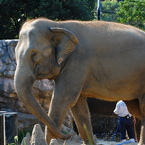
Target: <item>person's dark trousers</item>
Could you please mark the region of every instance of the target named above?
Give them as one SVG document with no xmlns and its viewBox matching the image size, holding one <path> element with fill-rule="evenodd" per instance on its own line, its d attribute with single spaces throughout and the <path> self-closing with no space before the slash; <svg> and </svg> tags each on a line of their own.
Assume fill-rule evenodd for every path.
<svg viewBox="0 0 145 145">
<path fill-rule="evenodd" d="M 119 117 L 120 130 L 121 136 L 121 140 L 126 139 L 126 130 L 129 138 L 129 139 L 134 138 L 135 138 L 134 131 L 133 122 L 133 118 L 132 117 L 128 119 L 127 117 Z"/>
</svg>

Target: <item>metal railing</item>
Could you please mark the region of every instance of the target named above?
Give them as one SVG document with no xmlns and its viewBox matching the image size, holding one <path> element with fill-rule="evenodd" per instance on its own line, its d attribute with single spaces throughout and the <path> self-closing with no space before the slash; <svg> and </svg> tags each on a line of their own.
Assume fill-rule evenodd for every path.
<svg viewBox="0 0 145 145">
<path fill-rule="evenodd" d="M 17 128 L 17 112 L 12 112 L 0 111 L 0 145 L 7 145 L 11 143 L 14 143 L 14 137 L 17 136 L 18 133 Z"/>
</svg>

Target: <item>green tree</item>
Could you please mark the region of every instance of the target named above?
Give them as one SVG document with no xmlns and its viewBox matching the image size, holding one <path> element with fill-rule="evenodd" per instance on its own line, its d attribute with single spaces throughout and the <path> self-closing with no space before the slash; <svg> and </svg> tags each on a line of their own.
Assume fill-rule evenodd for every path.
<svg viewBox="0 0 145 145">
<path fill-rule="evenodd" d="M 37 1 L 23 0 L 0 0 L 0 27 L 1 28 L 0 39 L 7 39 L 18 38 L 18 33 L 22 23 L 28 19 L 42 17 L 46 17 L 53 20 L 65 20 L 69 19 L 82 20 L 93 20 L 95 17 L 94 13 L 95 14 L 94 10 L 95 0 L 41 0 Z"/>
<path fill-rule="evenodd" d="M 137 27 L 144 29 L 145 29 L 145 24 L 144 26 L 145 20 L 145 1 L 143 0 L 136 0 L 134 1 L 126 0 L 123 2 L 119 2 L 120 6 L 117 13 L 118 17 L 117 20 L 122 23 L 130 24 Z"/>
<path fill-rule="evenodd" d="M 0 34 L 0 38 L 2 39 L 6 38 L 6 35 L 10 37 L 8 38 L 11 38 L 11 36 L 15 36 L 18 32 L 17 27 L 21 26 L 20 25 L 18 26 L 19 23 L 18 22 L 20 17 L 19 16 L 19 11 L 15 11 L 17 10 L 17 6 L 19 6 L 19 1 L 18 4 L 16 6 L 14 5 L 13 0 L 0 0 L 0 29 L 1 27 Z"/>
<path fill-rule="evenodd" d="M 105 1 L 100 4 L 102 4 L 102 8 L 101 11 L 102 9 L 102 14 L 101 19 L 107 21 L 117 21 L 116 11 L 118 10 L 119 4 L 117 1 L 107 0 L 109 1 Z"/>
</svg>

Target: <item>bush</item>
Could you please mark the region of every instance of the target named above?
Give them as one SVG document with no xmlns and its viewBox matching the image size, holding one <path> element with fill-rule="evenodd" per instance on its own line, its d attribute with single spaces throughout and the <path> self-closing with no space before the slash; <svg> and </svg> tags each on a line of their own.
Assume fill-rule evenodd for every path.
<svg viewBox="0 0 145 145">
<path fill-rule="evenodd" d="M 140 28 L 143 29 L 145 29 L 145 24 L 144 26 L 145 20 L 145 1 L 143 0 L 134 0 L 136 1 L 125 0 L 124 2 L 120 2 L 119 4 L 120 6 L 118 12 L 117 11 L 118 19 L 117 17 L 118 22 L 129 24 Z"/>
<path fill-rule="evenodd" d="M 37 1 L 23 0 L 0 0 L 0 22 L 1 20 L 0 26 L 1 28 L 0 39 L 7 39 L 18 38 L 18 33 L 22 23 L 28 19 L 42 17 L 46 17 L 53 20 L 65 20 L 69 19 L 86 20 L 92 20 L 95 18 L 94 11 L 95 0 L 41 0 Z"/>
<path fill-rule="evenodd" d="M 102 14 L 101 19 L 107 21 L 117 21 L 116 11 L 118 10 L 119 4 L 117 1 L 113 1 L 109 0 L 110 1 L 106 1 L 102 2 Z"/>
</svg>

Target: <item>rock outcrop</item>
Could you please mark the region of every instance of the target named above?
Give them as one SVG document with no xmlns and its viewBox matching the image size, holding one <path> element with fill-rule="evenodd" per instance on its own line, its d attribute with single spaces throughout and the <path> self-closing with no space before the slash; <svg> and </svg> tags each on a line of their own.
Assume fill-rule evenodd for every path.
<svg viewBox="0 0 145 145">
<path fill-rule="evenodd" d="M 29 133 L 27 133 L 27 134 L 23 139 L 21 145 L 48 145 L 46 141 L 45 142 L 44 134 L 42 130 L 40 125 L 38 124 L 36 124 L 33 129 L 32 135 L 31 138 Z M 54 138 L 50 141 L 49 145 L 85 145 L 83 141 L 80 137 L 81 136 L 74 134 L 69 133 L 71 132 L 67 132 L 73 136 L 69 139 L 64 141 L 64 140 Z M 111 142 L 113 141 L 108 142 L 101 140 L 97 140 L 96 136 L 94 134 L 94 141 L 96 141 L 97 145 L 137 145 L 137 143 L 133 143 L 129 141 L 123 143 L 121 142 Z"/>
<path fill-rule="evenodd" d="M 44 137 L 44 134 L 42 130 L 40 125 L 38 124 L 36 124 L 33 129 L 32 134 L 31 141 L 31 145 L 47 145 L 46 141 Z"/>
<path fill-rule="evenodd" d="M 25 134 L 27 135 L 23 138 L 21 145 L 48 145 L 45 139 L 44 134 L 40 125 L 41 124 L 35 124 L 32 132 L 32 133 L 31 137 L 29 133 Z M 71 135 L 71 138 L 66 142 L 70 141 L 68 142 L 77 143 L 81 143 L 82 141 L 80 137 L 71 129 L 65 126 L 62 126 L 62 130 L 64 131 L 65 129 L 66 133 L 67 133 Z M 49 145 L 59 145 L 64 143 L 66 141 L 64 141 L 60 139 L 54 139 L 56 138 L 52 139 L 51 140 Z"/>
</svg>

